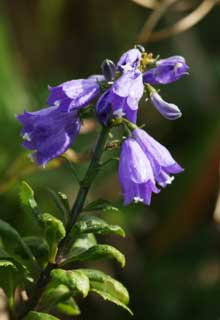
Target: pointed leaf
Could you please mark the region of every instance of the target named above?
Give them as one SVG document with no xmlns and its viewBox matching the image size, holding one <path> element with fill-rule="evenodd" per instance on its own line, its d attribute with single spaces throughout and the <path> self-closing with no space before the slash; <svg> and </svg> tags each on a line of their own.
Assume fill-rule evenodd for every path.
<svg viewBox="0 0 220 320">
<path fill-rule="evenodd" d="M 40 221 L 40 214 L 38 206 L 36 201 L 34 197 L 34 192 L 27 182 L 23 181 L 22 180 L 20 187 L 19 195 L 20 197 L 21 203 L 25 210 L 34 214 L 35 218 L 37 218 L 38 222 Z"/>
<path fill-rule="evenodd" d="M 49 285 L 49 287 L 45 289 L 41 298 L 40 305 L 41 309 L 51 308 L 57 305 L 57 303 L 58 303 L 65 300 L 71 296 L 72 294 L 67 286 L 66 286 L 62 284 L 61 285 L 55 286 L 56 287 Z"/>
<path fill-rule="evenodd" d="M 96 216 L 85 215 L 80 218 L 80 219 L 75 225 L 72 230 L 73 234 L 92 233 L 101 234 L 105 234 L 112 233 L 125 237 L 125 233 L 123 229 L 119 226 L 115 225 L 111 225 Z"/>
<path fill-rule="evenodd" d="M 6 222 L 0 219 L 0 236 L 1 236 L 6 239 L 8 239 L 14 242 L 15 243 L 19 244 L 26 253 L 30 260 L 31 260 L 36 266 L 37 262 L 33 254 L 20 235 L 17 231 L 16 229 L 15 229 L 10 225 Z"/>
<path fill-rule="evenodd" d="M 110 259 L 115 259 L 123 268 L 125 265 L 125 256 L 117 249 L 112 246 L 108 245 L 96 245 L 91 247 L 87 250 L 79 254 L 74 256 L 68 257 L 63 264 L 64 265 L 74 261 L 85 261 L 101 259 L 107 258 Z"/>
<path fill-rule="evenodd" d="M 69 316 L 76 316 L 80 314 L 81 313 L 79 308 L 73 297 L 71 297 L 66 300 L 62 302 L 58 303 L 57 308 L 60 312 Z"/>
<path fill-rule="evenodd" d="M 58 219 L 52 215 L 48 213 L 44 213 L 43 215 L 42 213 L 42 220 L 44 224 L 45 232 L 45 236 L 48 243 L 50 247 L 50 254 L 49 261 L 53 263 L 56 255 L 58 243 L 64 238 L 66 233 L 65 230 L 64 226 L 61 220 Z"/>
<path fill-rule="evenodd" d="M 104 299 L 116 304 L 121 307 L 125 309 L 130 313 L 132 314 L 132 312 L 127 306 L 129 302 L 129 295 L 127 289 L 118 281 L 98 270 L 88 269 L 78 269 L 80 270 L 86 274 L 90 281 L 90 291 L 97 293 L 99 295 L 104 298 Z"/>
<path fill-rule="evenodd" d="M 89 234 L 84 234 L 77 238 L 78 239 L 74 242 L 72 247 L 67 257 L 67 258 L 72 257 L 78 256 L 80 254 L 86 251 L 90 248 L 97 244 L 97 242 L 95 236 L 91 233 L 87 233 Z"/>
<path fill-rule="evenodd" d="M 53 283 L 58 285 L 61 284 L 67 286 L 73 293 L 74 294 L 80 293 L 84 297 L 86 297 L 89 291 L 89 280 L 87 276 L 82 272 L 77 270 L 77 271 L 66 270 L 60 269 L 56 269 L 51 272 L 51 275 Z"/>
<path fill-rule="evenodd" d="M 64 223 L 66 224 L 70 215 L 70 209 L 67 196 L 63 193 L 59 192 L 57 193 L 54 191 L 50 189 L 48 189 L 53 198 L 55 203 L 57 207 L 61 213 L 63 218 Z"/>
<path fill-rule="evenodd" d="M 83 210 L 84 212 L 89 211 L 100 211 L 98 210 L 107 211 L 115 211 L 119 212 L 119 209 L 111 205 L 111 203 L 109 201 L 101 199 L 98 199 L 88 204 Z"/>
<path fill-rule="evenodd" d="M 23 319 L 28 320 L 58 320 L 60 319 L 56 317 L 46 313 L 32 311 L 30 312 L 29 312 L 27 316 Z"/>
</svg>

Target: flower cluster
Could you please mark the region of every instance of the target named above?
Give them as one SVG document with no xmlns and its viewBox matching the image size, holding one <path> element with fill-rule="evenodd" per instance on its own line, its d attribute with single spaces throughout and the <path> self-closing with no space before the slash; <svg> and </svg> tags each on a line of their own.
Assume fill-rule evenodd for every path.
<svg viewBox="0 0 220 320">
<path fill-rule="evenodd" d="M 107 58 L 101 65 L 103 75 L 93 75 L 86 79 L 78 79 L 65 82 L 55 87 L 49 87 L 50 93 L 47 101 L 48 107 L 35 112 L 25 112 L 17 117 L 23 126 L 22 133 L 24 147 L 33 151 L 32 155 L 39 165 L 44 165 L 50 160 L 64 153 L 71 145 L 79 132 L 81 125 L 81 109 L 93 105 L 99 122 L 104 126 L 111 126 L 118 117 L 130 125 L 131 133 L 121 144 L 121 152 L 119 164 L 119 178 L 124 198 L 124 203 L 128 204 L 133 201 L 140 201 L 150 205 L 152 192 L 159 193 L 159 187 L 165 187 L 172 182 L 173 178 L 172 174 L 178 173 L 183 170 L 174 160 L 168 150 L 143 130 L 136 126 L 138 108 L 139 102 L 145 92 L 153 105 L 166 119 L 173 120 L 178 119 L 182 114 L 179 108 L 174 104 L 164 101 L 152 85 L 163 85 L 171 83 L 179 79 L 186 74 L 189 68 L 186 63 L 184 58 L 180 56 L 175 56 L 165 59 L 154 59 L 152 55 L 145 52 L 142 47 L 138 46 L 124 53 L 116 64 Z"/>
</svg>

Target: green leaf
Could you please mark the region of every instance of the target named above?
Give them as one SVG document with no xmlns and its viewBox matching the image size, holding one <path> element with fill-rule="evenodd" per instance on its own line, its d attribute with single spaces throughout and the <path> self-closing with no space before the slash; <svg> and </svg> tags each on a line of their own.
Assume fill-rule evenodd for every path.
<svg viewBox="0 0 220 320">
<path fill-rule="evenodd" d="M 74 261 L 85 261 L 101 259 L 107 258 L 110 259 L 115 259 L 123 268 L 125 265 L 125 256 L 117 249 L 112 246 L 108 245 L 99 245 L 99 244 L 89 248 L 89 249 L 77 255 L 73 256 L 67 258 L 63 264 L 64 265 Z"/>
<path fill-rule="evenodd" d="M 9 260 L 0 260 L 0 285 L 1 287 L 4 291 L 8 298 L 11 302 L 11 305 L 13 305 L 14 293 L 16 286 L 18 283 L 18 277 L 19 273 L 17 268 L 13 262 Z"/>
<path fill-rule="evenodd" d="M 98 210 L 105 211 L 114 211 L 119 212 L 119 209 L 111 205 L 111 203 L 109 201 L 101 199 L 98 199 L 88 204 L 83 210 L 84 212 L 91 211 L 100 211 Z"/>
<path fill-rule="evenodd" d="M 70 215 L 70 209 L 67 196 L 63 193 L 59 192 L 57 193 L 54 191 L 50 189 L 48 189 L 53 198 L 55 203 L 57 207 L 61 213 L 63 218 L 64 223 L 66 224 Z"/>
<path fill-rule="evenodd" d="M 54 287 L 54 284 L 52 284 L 47 287 L 43 293 L 41 298 L 40 305 L 41 309 L 47 309 L 48 307 L 50 308 L 57 305 L 57 303 L 58 303 L 65 300 L 71 296 L 72 294 L 67 286 L 62 284 Z"/>
<path fill-rule="evenodd" d="M 77 256 L 97 244 L 97 242 L 95 236 L 91 233 L 87 233 L 89 234 L 84 234 L 78 237 L 76 241 L 74 242 L 70 251 L 68 254 L 67 258 L 69 257 L 73 257 Z"/>
<path fill-rule="evenodd" d="M 57 304 L 57 308 L 60 312 L 69 316 L 76 316 L 80 314 L 81 313 L 80 310 L 73 297 L 71 297 L 66 300 Z"/>
<path fill-rule="evenodd" d="M 65 237 L 66 232 L 63 224 L 61 220 L 58 219 L 52 215 L 48 213 L 44 213 L 43 215 L 42 213 L 42 220 L 44 224 L 45 232 L 45 236 L 50 248 L 50 250 L 49 261 L 53 263 L 57 252 L 57 246 L 60 241 Z"/>
<path fill-rule="evenodd" d="M 31 212 L 34 214 L 35 218 L 37 218 L 38 222 L 40 221 L 40 214 L 38 206 L 36 201 L 34 197 L 34 192 L 27 182 L 23 181 L 22 180 L 20 187 L 19 195 L 20 197 L 21 203 L 26 211 Z"/>
<path fill-rule="evenodd" d="M 73 295 L 76 294 L 80 293 L 84 297 L 86 297 L 89 291 L 89 280 L 87 276 L 81 271 L 77 270 L 72 271 L 70 270 L 56 269 L 51 272 L 51 276 L 53 283 L 54 284 L 59 285 L 61 284 L 66 286 L 72 291 Z"/>
<path fill-rule="evenodd" d="M 47 262 L 49 253 L 49 248 L 47 243 L 44 238 L 33 236 L 29 236 L 27 237 L 23 237 L 23 240 L 33 253 L 37 260 L 38 259 L 42 261 L 42 262 L 46 260 Z M 25 259 L 27 256 L 23 249 L 19 247 L 17 248 L 15 248 L 15 252 Z"/>
<path fill-rule="evenodd" d="M 131 314 L 132 314 L 132 312 L 127 306 L 129 302 L 129 295 L 127 289 L 118 281 L 100 271 L 91 269 L 78 269 L 81 271 L 89 278 L 90 282 L 90 291 L 94 292 L 99 295 L 106 300 L 107 300 L 125 309 Z"/>
<path fill-rule="evenodd" d="M 18 257 L 12 256 L 8 253 L 2 248 L 0 248 L 0 260 L 8 260 L 12 262 L 15 266 L 19 272 L 20 278 L 21 276 L 29 280 L 30 280 L 29 276 L 29 272 L 27 268 Z"/>
<path fill-rule="evenodd" d="M 22 248 L 25 252 L 34 265 L 38 264 L 33 254 L 18 232 L 11 226 L 6 222 L 0 219 L 0 236 L 1 236 L 6 239 L 10 240 L 22 247 Z"/>
<path fill-rule="evenodd" d="M 30 312 L 29 312 L 27 316 L 23 319 L 28 320 L 58 320 L 60 319 L 56 317 L 46 313 L 32 311 Z"/>
<path fill-rule="evenodd" d="M 92 233 L 101 234 L 105 234 L 112 233 L 125 237 L 125 233 L 123 229 L 119 226 L 115 225 L 111 225 L 107 223 L 103 220 L 95 216 L 85 215 L 80 218 L 80 219 L 75 225 L 72 230 L 73 234 Z"/>
</svg>

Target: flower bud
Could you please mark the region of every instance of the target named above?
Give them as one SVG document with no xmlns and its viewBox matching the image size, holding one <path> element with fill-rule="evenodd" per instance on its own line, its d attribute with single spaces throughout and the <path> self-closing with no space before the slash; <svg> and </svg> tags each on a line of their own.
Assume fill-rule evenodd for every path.
<svg viewBox="0 0 220 320">
<path fill-rule="evenodd" d="M 110 59 L 106 59 L 102 62 L 101 67 L 102 71 L 106 81 L 113 81 L 115 79 L 116 71 L 116 67 L 113 61 L 109 60 Z"/>
</svg>

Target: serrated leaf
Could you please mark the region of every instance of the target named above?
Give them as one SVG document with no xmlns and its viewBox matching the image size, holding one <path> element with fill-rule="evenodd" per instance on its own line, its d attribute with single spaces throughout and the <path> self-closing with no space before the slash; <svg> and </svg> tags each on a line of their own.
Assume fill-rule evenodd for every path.
<svg viewBox="0 0 220 320">
<path fill-rule="evenodd" d="M 45 289 L 45 290 L 42 295 L 40 302 L 40 305 L 41 309 L 45 309 L 49 307 L 50 308 L 56 305 L 60 302 L 65 300 L 71 296 L 72 294 L 69 289 L 66 285 L 60 284 L 62 285 L 55 286 L 54 288 L 54 285 L 49 285 L 49 287 Z"/>
<path fill-rule="evenodd" d="M 83 209 L 84 212 L 91 211 L 100 211 L 98 210 L 107 211 L 115 211 L 119 212 L 119 209 L 111 205 L 111 203 L 109 201 L 101 199 L 99 199 L 90 203 L 84 208 Z"/>
<path fill-rule="evenodd" d="M 101 259 L 107 258 L 110 259 L 115 259 L 123 268 L 125 265 L 125 256 L 117 249 L 112 246 L 108 245 L 99 245 L 99 244 L 91 247 L 87 250 L 77 255 L 69 257 L 70 258 L 66 259 L 63 265 L 65 265 L 74 261 L 85 261 Z"/>
<path fill-rule="evenodd" d="M 52 215 L 48 213 L 44 213 L 43 215 L 42 213 L 42 221 L 44 225 L 45 232 L 45 236 L 50 248 L 50 250 L 49 261 L 53 263 L 57 252 L 57 246 L 60 241 L 65 237 L 66 232 L 63 224 L 61 220 L 58 219 Z"/>
<path fill-rule="evenodd" d="M 56 269 L 51 272 L 51 277 L 54 284 L 59 285 L 61 284 L 66 286 L 72 291 L 73 295 L 78 293 L 82 294 L 83 297 L 86 297 L 89 291 L 90 286 L 89 285 L 89 280 L 87 276 L 83 272 L 76 270 L 73 271 L 71 270 Z"/>
<path fill-rule="evenodd" d="M 20 235 L 17 231 L 16 229 L 15 229 L 10 225 L 6 222 L 0 219 L 0 236 L 1 236 L 6 239 L 8 239 L 20 245 L 25 252 L 29 258 L 33 263 L 35 266 L 37 263 L 37 262 L 33 254 Z"/>
<path fill-rule="evenodd" d="M 63 193 L 59 192 L 57 193 L 54 191 L 50 189 L 48 189 L 53 198 L 55 203 L 57 207 L 61 213 L 63 218 L 64 223 L 66 224 L 70 215 L 70 209 L 67 196 Z"/>
<path fill-rule="evenodd" d="M 80 220 L 74 225 L 73 230 L 72 229 L 73 234 L 92 233 L 101 234 L 105 234 L 112 233 L 125 237 L 125 233 L 123 229 L 119 226 L 115 225 L 111 225 L 104 221 L 104 220 L 97 217 L 95 216 L 85 215 L 80 218 Z"/>
<path fill-rule="evenodd" d="M 73 297 L 70 297 L 70 298 L 64 301 L 57 304 L 57 308 L 60 312 L 69 316 L 75 316 L 80 315 L 81 312 L 78 306 Z"/>
<path fill-rule="evenodd" d="M 40 214 L 37 203 L 34 197 L 34 192 L 33 190 L 27 182 L 23 181 L 22 181 L 20 185 L 20 189 L 19 194 L 21 202 L 25 210 L 30 211 L 34 214 L 35 218 L 37 218 L 38 222 L 40 219 Z"/>
<path fill-rule="evenodd" d="M 23 319 L 28 320 L 58 320 L 60 319 L 56 317 L 46 313 L 32 311 L 30 312 L 29 312 L 27 316 Z"/>
<path fill-rule="evenodd" d="M 105 273 L 98 270 L 90 269 L 78 269 L 83 272 L 84 272 L 89 279 L 90 281 L 90 291 L 94 292 L 99 295 L 106 300 L 107 300 L 125 309 L 131 314 L 132 314 L 132 312 L 127 306 L 129 302 L 129 295 L 127 290 L 120 282 L 105 274 Z"/>
</svg>

